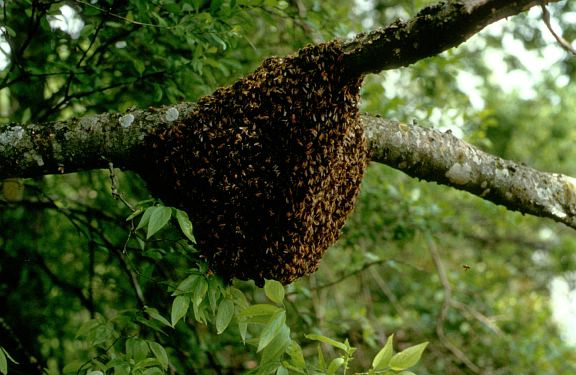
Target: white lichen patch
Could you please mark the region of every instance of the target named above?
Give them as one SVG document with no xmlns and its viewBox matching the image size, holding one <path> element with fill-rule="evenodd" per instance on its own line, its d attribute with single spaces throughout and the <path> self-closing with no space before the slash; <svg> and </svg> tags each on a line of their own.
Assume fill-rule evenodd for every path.
<svg viewBox="0 0 576 375">
<path fill-rule="evenodd" d="M 565 211 L 563 210 L 561 206 L 557 205 L 552 205 L 550 208 L 550 213 L 555 216 L 562 219 L 567 217 L 567 215 Z"/>
<path fill-rule="evenodd" d="M 179 112 L 176 108 L 172 107 L 166 111 L 165 117 L 167 121 L 171 122 L 176 120 L 179 116 Z"/>
<path fill-rule="evenodd" d="M 14 126 L 4 132 L 0 134 L 0 144 L 6 145 L 10 144 L 14 144 L 21 140 L 23 137 L 24 133 L 24 129 L 20 126 Z"/>
<path fill-rule="evenodd" d="M 495 177 L 496 181 L 508 181 L 510 174 L 507 168 L 499 168 L 495 170 Z"/>
<path fill-rule="evenodd" d="M 91 129 L 95 127 L 97 125 L 98 121 L 98 117 L 96 116 L 88 116 L 81 118 L 79 124 L 82 129 Z"/>
<path fill-rule="evenodd" d="M 124 128 L 127 128 L 131 126 L 134 121 L 135 118 L 134 115 L 130 114 L 126 114 L 126 115 L 120 117 L 119 120 L 120 125 Z"/>
<path fill-rule="evenodd" d="M 467 164 L 456 163 L 446 172 L 445 176 L 454 184 L 462 185 L 466 184 L 470 182 L 472 178 L 472 168 Z"/>
<path fill-rule="evenodd" d="M 536 196 L 539 202 L 545 202 L 551 200 L 553 193 L 553 191 L 549 188 L 536 185 L 534 188 L 535 193 L 536 191 Z"/>
</svg>

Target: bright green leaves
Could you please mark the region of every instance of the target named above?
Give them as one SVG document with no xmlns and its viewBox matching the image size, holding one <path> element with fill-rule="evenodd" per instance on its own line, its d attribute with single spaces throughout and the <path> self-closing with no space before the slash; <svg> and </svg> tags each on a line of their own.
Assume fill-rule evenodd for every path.
<svg viewBox="0 0 576 375">
<path fill-rule="evenodd" d="M 231 299 L 223 299 L 219 304 L 215 322 L 217 331 L 218 335 L 224 332 L 224 331 L 229 325 L 234 315 L 235 310 L 234 303 Z"/>
<path fill-rule="evenodd" d="M 16 364 L 18 364 L 3 347 L 0 347 L 0 374 L 4 374 L 3 375 L 8 373 L 8 360 Z"/>
<path fill-rule="evenodd" d="M 136 229 L 146 228 L 146 238 L 148 239 L 151 237 L 166 225 L 169 221 L 172 214 L 172 209 L 168 207 L 160 206 L 152 206 L 145 210 L 139 223 Z"/>
<path fill-rule="evenodd" d="M 307 334 L 309 335 L 305 335 L 305 337 L 311 340 L 319 341 L 339 349 L 346 351 L 347 349 L 347 345 L 343 343 L 341 343 L 333 339 L 329 338 L 325 336 L 314 334 Z"/>
<path fill-rule="evenodd" d="M 390 361 L 390 369 L 397 371 L 401 371 L 411 367 L 417 364 L 421 357 L 423 352 L 428 344 L 428 341 L 408 348 L 397 354 L 392 357 Z"/>
<path fill-rule="evenodd" d="M 77 339 L 85 338 L 88 344 L 110 354 L 107 361 L 96 359 L 90 360 L 90 368 L 83 368 L 88 365 L 86 361 L 71 361 L 63 368 L 63 373 L 68 374 L 84 373 L 101 374 L 111 373 L 123 375 L 136 374 L 148 375 L 159 374 L 165 374 L 169 364 L 169 357 L 165 348 L 160 343 L 145 339 L 137 335 L 131 334 L 122 342 L 124 335 L 119 332 L 116 326 L 132 316 L 130 311 L 119 317 L 111 320 L 106 320 L 102 318 L 92 319 L 82 325 L 77 334 Z M 145 312 L 150 316 L 166 325 L 170 326 L 166 319 L 161 316 L 156 309 L 146 307 Z"/>
<path fill-rule="evenodd" d="M 147 343 L 143 340 L 138 338 L 128 338 L 125 343 L 126 353 L 129 359 L 133 359 L 136 361 L 140 361 L 147 358 L 149 352 L 149 348 Z"/>
<path fill-rule="evenodd" d="M 264 289 L 266 296 L 273 302 L 280 305 L 283 301 L 285 293 L 283 285 L 279 282 L 275 280 L 266 280 L 265 282 Z"/>
<path fill-rule="evenodd" d="M 326 371 L 326 375 L 334 375 L 339 368 L 343 366 L 346 362 L 344 358 L 340 357 L 336 358 L 334 358 L 330 363 Z"/>
<path fill-rule="evenodd" d="M 394 335 L 392 333 L 388 338 L 384 346 L 377 354 L 374 358 L 372 362 L 372 368 L 375 370 L 381 370 L 388 367 L 390 360 L 394 354 L 393 345 L 393 339 Z"/>
<path fill-rule="evenodd" d="M 188 239 L 194 243 L 196 242 L 192 231 L 192 224 L 188 216 L 184 211 L 176 209 L 176 218 L 182 232 Z"/>
<path fill-rule="evenodd" d="M 267 374 L 277 370 L 281 373 L 287 369 L 283 367 L 282 359 L 289 348 L 291 348 L 290 361 L 296 363 L 298 367 L 302 367 L 304 362 L 300 347 L 296 344 L 291 346 L 292 341 L 290 337 L 290 329 L 286 324 L 286 312 L 284 307 L 276 306 L 282 304 L 285 296 L 284 288 L 281 283 L 273 280 L 266 280 L 264 288 L 264 292 L 267 298 L 278 305 L 265 303 L 252 305 L 245 304 L 245 306 L 237 316 L 243 341 L 250 333 L 252 337 L 247 342 L 256 346 L 256 351 L 261 353 L 260 365 L 257 374 Z M 286 366 L 297 368 L 286 362 Z"/>
<path fill-rule="evenodd" d="M 167 353 L 164 347 L 156 342 L 148 341 L 148 344 L 150 349 L 154 355 L 154 356 L 162 367 L 162 368 L 167 369 L 169 361 Z"/>
<path fill-rule="evenodd" d="M 153 319 L 159 322 L 163 325 L 169 327 L 173 327 L 170 323 L 165 317 L 160 314 L 156 308 L 151 308 L 145 305 L 144 309 L 147 314 Z"/>
<path fill-rule="evenodd" d="M 189 295 L 177 295 L 172 304 L 171 317 L 171 326 L 175 326 L 178 322 L 181 319 L 187 314 L 191 300 Z"/>
<path fill-rule="evenodd" d="M 252 305 L 246 308 L 239 314 L 239 318 L 244 322 L 249 323 L 264 324 L 268 322 L 271 316 L 279 311 L 283 311 L 279 307 L 268 304 L 255 304 L 257 305 Z"/>
<path fill-rule="evenodd" d="M 352 360 L 353 354 L 357 349 L 349 345 L 347 338 L 344 342 L 340 342 L 326 336 L 314 334 L 308 334 L 306 338 L 324 343 L 340 350 L 344 353 L 336 358 L 332 359 L 330 363 L 326 367 L 326 362 L 324 356 L 320 347 L 318 347 L 318 366 L 321 371 L 328 375 L 334 375 L 339 368 L 343 367 L 345 372 L 348 367 L 348 363 Z"/>
<path fill-rule="evenodd" d="M 168 223 L 172 214 L 172 209 L 168 207 L 159 206 L 155 206 L 150 208 L 151 213 L 147 227 L 147 240 L 151 237 Z"/>
<path fill-rule="evenodd" d="M 207 306 L 203 303 L 207 294 L 209 284 L 205 277 L 197 273 L 196 273 L 189 276 L 181 282 L 178 285 L 172 294 L 175 298 L 172 305 L 171 320 L 173 326 L 186 315 L 189 309 L 190 303 L 192 303 L 195 320 L 206 325 L 207 321 L 205 314 Z"/>
<path fill-rule="evenodd" d="M 265 325 L 261 333 L 260 338 L 258 344 L 257 352 L 259 352 L 263 349 L 279 334 L 285 323 L 286 317 L 286 313 L 283 309 L 273 314 L 269 321 Z"/>
<path fill-rule="evenodd" d="M 428 344 L 427 342 L 410 347 L 394 355 L 393 342 L 394 335 L 390 335 L 385 344 L 373 359 L 371 368 L 368 373 L 371 374 L 385 374 L 390 375 L 394 374 L 405 375 L 413 374 L 405 370 L 417 364 L 421 357 L 424 350 Z M 319 345 L 318 352 L 317 368 L 327 375 L 332 375 L 342 368 L 346 371 L 356 349 L 350 346 L 347 340 L 340 342 L 331 338 L 322 335 L 310 334 L 306 338 L 324 343 L 343 352 L 341 356 L 334 358 L 326 366 L 326 361 Z"/>
<path fill-rule="evenodd" d="M 126 220 L 132 220 L 139 215 L 142 214 L 140 220 L 136 229 L 145 229 L 146 233 L 146 239 L 149 239 L 157 233 L 169 223 L 172 216 L 174 216 L 183 235 L 192 242 L 195 243 L 195 238 L 193 234 L 193 226 L 186 212 L 178 209 L 162 206 L 152 206 L 145 209 L 145 210 L 141 208 L 133 212 Z"/>
<path fill-rule="evenodd" d="M 385 373 L 394 373 L 399 372 L 400 375 L 409 375 L 413 373 L 405 370 L 417 364 L 421 357 L 423 352 L 429 343 L 426 342 L 409 347 L 398 353 L 394 354 L 393 343 L 394 336 L 392 333 L 388 338 L 385 344 L 379 352 L 377 353 L 372 362 L 371 374 L 377 371 L 388 371 Z"/>
</svg>

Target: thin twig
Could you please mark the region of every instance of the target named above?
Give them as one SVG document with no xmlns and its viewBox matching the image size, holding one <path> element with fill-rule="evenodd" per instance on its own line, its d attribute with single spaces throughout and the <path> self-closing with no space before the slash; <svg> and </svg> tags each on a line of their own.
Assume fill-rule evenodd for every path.
<svg viewBox="0 0 576 375">
<path fill-rule="evenodd" d="M 495 324 L 491 318 L 472 308 L 470 306 L 455 300 L 450 301 L 451 306 L 464 312 L 470 315 L 475 319 L 486 326 L 495 333 L 499 335 L 504 335 L 504 332 Z"/>
<path fill-rule="evenodd" d="M 124 204 L 134 213 L 135 209 L 123 196 L 119 191 L 117 177 L 115 173 L 113 163 L 109 161 L 109 166 L 111 185 L 111 193 L 113 198 L 117 200 L 119 200 Z"/>
<path fill-rule="evenodd" d="M 550 14 L 544 3 L 542 1 L 541 6 L 543 13 L 543 20 L 546 26 L 550 32 L 562 48 L 576 57 L 576 50 L 572 47 L 570 43 L 561 36 L 556 33 L 553 29 L 550 22 Z"/>
<path fill-rule="evenodd" d="M 135 21 L 114 13 L 111 13 L 110 10 L 106 10 L 93 4 L 78 0 L 73 0 L 77 3 L 89 7 L 96 9 L 110 16 L 121 20 L 128 23 L 137 25 L 165 29 L 172 29 L 176 26 L 165 26 L 152 24 L 143 22 Z"/>
</svg>

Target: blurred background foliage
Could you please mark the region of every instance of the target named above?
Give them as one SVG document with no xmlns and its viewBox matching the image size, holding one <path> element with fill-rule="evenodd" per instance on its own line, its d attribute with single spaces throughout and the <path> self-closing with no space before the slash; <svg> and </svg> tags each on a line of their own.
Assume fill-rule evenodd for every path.
<svg viewBox="0 0 576 375">
<path fill-rule="evenodd" d="M 576 240 L 573 231 L 544 219 L 522 216 L 462 192 L 412 179 L 384 165 L 370 165 L 356 210 L 345 226 L 341 240 L 328 251 L 318 272 L 287 287 L 287 322 L 307 359 L 316 354 L 316 344 L 303 336 L 311 332 L 349 341 L 358 349 L 351 370 L 370 368 L 371 359 L 392 332 L 400 349 L 425 341 L 431 342 L 415 372 L 419 374 L 576 374 L 575 331 L 576 315 L 568 316 L 569 295 L 557 297 L 558 290 L 573 290 L 575 280 Z M 310 0 L 192 0 L 184 1 L 104 0 L 92 1 L 4 0 L 1 21 L 0 115 L 3 122 L 44 121 L 194 100 L 252 71 L 266 56 L 288 54 L 309 43 L 342 38 L 410 16 L 432 1 L 392 0 L 346 2 Z M 93 361 L 110 354 L 93 342 L 114 346 L 120 339 L 139 337 L 161 343 L 177 373 L 234 374 L 255 368 L 258 356 L 244 345 L 234 329 L 217 336 L 214 326 L 198 324 L 191 319 L 172 330 L 160 330 L 146 317 L 150 307 L 169 317 L 172 289 L 196 267 L 197 255 L 172 224 L 148 241 L 135 228 L 137 221 L 125 221 L 132 211 L 112 196 L 108 170 L 24 180 L 23 192 L 11 197 L 5 183 L 5 198 L 0 204 L 0 343 L 20 364 L 10 366 L 11 374 L 64 373 L 67 365 Z M 576 112 L 575 59 L 560 49 L 545 28 L 538 9 L 491 26 L 461 47 L 401 69 L 366 77 L 362 92 L 362 110 L 394 119 L 450 131 L 489 152 L 548 171 L 576 176 Z M 555 28 L 568 40 L 576 40 L 576 2 L 562 1 L 549 7 Z M 151 198 L 137 174 L 117 172 L 120 192 L 133 205 Z M 234 283 L 254 303 L 263 300 L 263 291 L 249 282 Z"/>
</svg>

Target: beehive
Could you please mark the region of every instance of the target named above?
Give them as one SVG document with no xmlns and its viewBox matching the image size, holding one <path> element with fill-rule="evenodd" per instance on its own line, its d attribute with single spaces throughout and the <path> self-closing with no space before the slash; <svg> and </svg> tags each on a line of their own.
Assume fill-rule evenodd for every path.
<svg viewBox="0 0 576 375">
<path fill-rule="evenodd" d="M 154 193 L 166 203 L 186 210 L 191 218 L 198 246 L 214 271 L 227 278 L 254 279 L 259 286 L 265 279 L 275 279 L 286 284 L 301 276 L 315 271 L 325 250 L 337 240 L 341 228 L 355 201 L 367 159 L 367 147 L 359 121 L 357 108 L 360 78 L 348 75 L 341 61 L 342 52 L 337 42 L 305 47 L 293 56 L 268 59 L 253 73 L 229 87 L 224 87 L 201 99 L 193 114 L 148 137 L 149 151 L 140 171 Z"/>
</svg>

